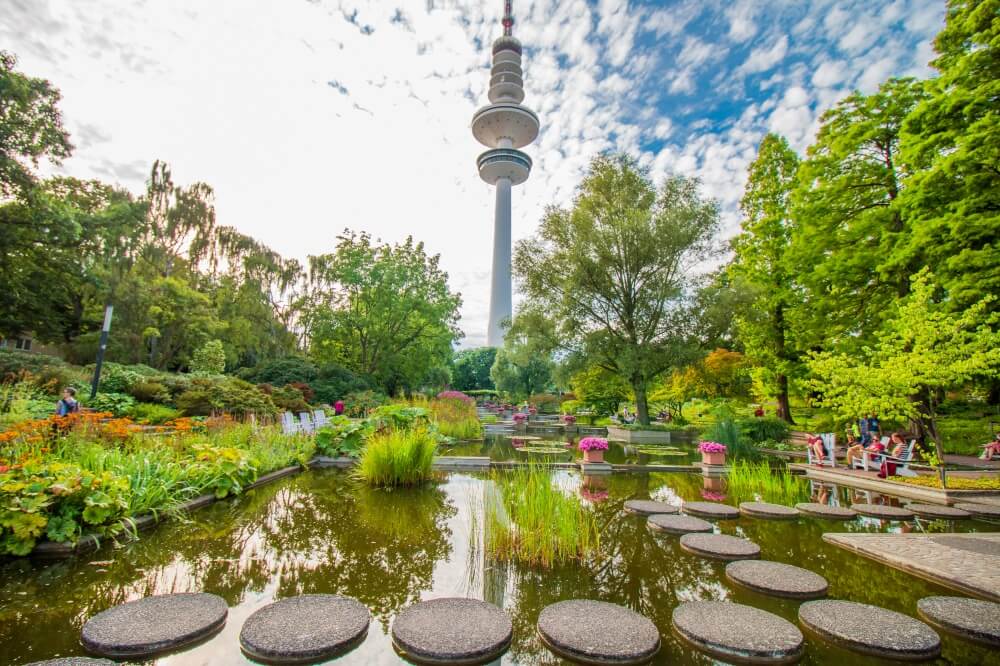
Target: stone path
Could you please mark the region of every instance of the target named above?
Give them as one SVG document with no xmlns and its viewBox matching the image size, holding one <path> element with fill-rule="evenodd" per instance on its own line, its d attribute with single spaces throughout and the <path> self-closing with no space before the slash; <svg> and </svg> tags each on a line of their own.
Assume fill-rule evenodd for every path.
<svg viewBox="0 0 1000 666">
<path fill-rule="evenodd" d="M 366 636 L 371 616 L 367 608 L 355 599 L 332 594 L 309 594 L 279 600 L 254 612 L 244 623 L 240 635 L 240 643 L 245 653 L 258 660 L 273 663 L 294 663 L 322 661 L 345 652 L 358 645 Z"/>
<path fill-rule="evenodd" d="M 440 598 L 418 603 L 403 610 L 393 621 L 391 632 L 394 645 L 407 660 L 418 663 L 451 664 L 485 663 L 497 658 L 507 650 L 512 639 L 512 624 L 510 618 L 498 607 L 485 601 L 463 598 Z"/>
<path fill-rule="evenodd" d="M 88 657 L 65 657 L 30 663 L 25 666 L 116 666 L 116 662 L 105 659 L 92 658 Z"/>
<path fill-rule="evenodd" d="M 703 502 L 699 501 L 689 502 L 685 501 L 681 509 L 682 512 L 691 515 L 702 518 L 717 519 L 739 519 L 740 513 L 736 507 L 714 502 Z"/>
<path fill-rule="evenodd" d="M 663 502 L 647 500 L 627 500 L 624 505 L 626 511 L 634 514 L 643 515 L 668 514 L 675 514 L 680 510 L 676 506 Z"/>
<path fill-rule="evenodd" d="M 934 596 L 918 600 L 918 614 L 933 625 L 969 640 L 994 647 L 1000 647 L 1000 604 L 991 602 L 960 597 Z"/>
<path fill-rule="evenodd" d="M 588 600 L 569 600 L 553 604 L 543 609 L 538 618 L 537 629 L 542 642 L 557 655 L 588 664 L 645 664 L 659 651 L 660 645 L 659 631 L 649 619 L 627 608 L 611 603 Z"/>
<path fill-rule="evenodd" d="M 793 565 L 769 561 L 753 560 L 742 560 L 728 564 L 725 571 L 727 578 L 736 583 L 758 592 L 781 597 L 800 599 L 816 599 L 826 595 L 828 588 L 827 579 L 813 572 Z"/>
<path fill-rule="evenodd" d="M 891 534 L 827 533 L 822 536 L 825 541 L 971 595 L 1000 602 L 1000 532 L 958 534 Z"/>
<path fill-rule="evenodd" d="M 704 557 L 730 561 L 750 559 L 756 559 L 760 557 L 760 547 L 755 543 L 746 539 L 728 535 L 716 534 L 690 533 L 682 536 L 680 540 L 681 548 L 691 553 Z"/>
<path fill-rule="evenodd" d="M 953 507 L 970 512 L 973 516 L 992 519 L 1000 519 L 1000 506 L 996 506 L 977 503 L 956 503 Z"/>
<path fill-rule="evenodd" d="M 788 520 L 797 518 L 799 514 L 799 510 L 786 506 L 772 503 L 762 502 L 742 502 L 739 506 L 740 513 L 750 517 L 772 519 L 783 519 Z"/>
<path fill-rule="evenodd" d="M 849 508 L 818 503 L 809 502 L 795 504 L 795 508 L 801 512 L 814 517 L 836 520 L 851 520 L 858 516 L 856 512 Z"/>
<path fill-rule="evenodd" d="M 943 505 L 914 503 L 906 504 L 906 508 L 922 518 L 954 520 L 970 518 L 972 514 L 967 511 Z"/>
<path fill-rule="evenodd" d="M 858 652 L 892 659 L 913 660 L 924 660 L 939 655 L 941 648 L 940 638 L 931 627 L 909 616 L 872 605 L 836 600 L 805 601 L 799 608 L 798 615 L 801 624 L 830 642 Z"/>
<path fill-rule="evenodd" d="M 714 528 L 712 524 L 701 519 L 690 516 L 682 515 L 666 515 L 661 514 L 650 516 L 647 521 L 647 527 L 652 530 L 660 531 L 675 534 L 684 534 L 696 532 L 706 533 L 712 532 Z"/>
<path fill-rule="evenodd" d="M 711 655 L 727 661 L 758 663 L 784 663 L 797 661 L 804 652 L 803 635 L 795 625 L 776 615 L 750 606 L 720 601 L 694 601 L 680 604 L 672 613 L 672 624 L 679 634 L 690 643 Z"/>
<path fill-rule="evenodd" d="M 862 515 L 887 520 L 903 521 L 910 520 L 914 517 L 914 512 L 900 507 L 878 504 L 857 503 L 851 505 L 851 509 Z"/>
</svg>

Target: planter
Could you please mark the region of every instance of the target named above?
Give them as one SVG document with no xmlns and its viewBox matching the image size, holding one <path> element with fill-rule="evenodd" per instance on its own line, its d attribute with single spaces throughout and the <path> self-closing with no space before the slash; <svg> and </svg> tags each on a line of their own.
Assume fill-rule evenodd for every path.
<svg viewBox="0 0 1000 666">
<path fill-rule="evenodd" d="M 604 450 L 596 449 L 598 450 L 589 450 L 583 451 L 583 458 L 585 463 L 604 463 Z"/>
<path fill-rule="evenodd" d="M 702 463 L 705 465 L 709 465 L 718 466 L 725 465 L 725 452 L 712 453 L 704 452 L 702 454 Z"/>
<path fill-rule="evenodd" d="M 608 439 L 623 442 L 637 444 L 667 444 L 671 443 L 671 432 L 660 430 L 631 430 L 610 425 L 607 427 Z"/>
<path fill-rule="evenodd" d="M 722 492 L 724 489 L 724 482 L 722 476 L 718 476 L 714 477 L 703 477 L 703 489 L 712 492 Z"/>
</svg>

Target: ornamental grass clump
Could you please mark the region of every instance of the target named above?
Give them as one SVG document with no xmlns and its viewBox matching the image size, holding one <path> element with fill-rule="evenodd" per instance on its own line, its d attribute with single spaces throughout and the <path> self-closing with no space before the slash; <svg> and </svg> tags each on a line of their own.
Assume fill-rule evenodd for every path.
<svg viewBox="0 0 1000 666">
<path fill-rule="evenodd" d="M 370 485 L 378 487 L 414 486 L 432 479 L 432 465 L 436 447 L 436 436 L 423 425 L 410 429 L 389 429 L 376 433 L 369 438 L 360 459 L 356 473 L 359 478 Z"/>
<path fill-rule="evenodd" d="M 788 472 L 786 467 L 774 469 L 765 462 L 750 462 L 741 460 L 733 464 L 726 479 L 728 493 L 737 501 L 761 501 L 791 506 L 797 503 L 809 501 L 808 487 L 804 482 Z"/>
<path fill-rule="evenodd" d="M 516 561 L 547 568 L 595 555 L 599 546 L 599 532 L 593 512 L 583 506 L 575 495 L 570 495 L 553 483 L 553 476 L 542 466 L 531 465 L 510 472 L 494 474 L 492 487 L 483 495 L 484 525 L 484 545 L 489 556 L 502 561 Z"/>
<path fill-rule="evenodd" d="M 466 440 L 471 439 L 477 439 L 481 437 L 481 426 L 477 414 L 474 400 L 457 391 L 447 391 L 439 394 L 437 399 L 430 401 L 429 406 L 432 419 L 437 426 L 438 432 L 447 437 Z"/>
</svg>

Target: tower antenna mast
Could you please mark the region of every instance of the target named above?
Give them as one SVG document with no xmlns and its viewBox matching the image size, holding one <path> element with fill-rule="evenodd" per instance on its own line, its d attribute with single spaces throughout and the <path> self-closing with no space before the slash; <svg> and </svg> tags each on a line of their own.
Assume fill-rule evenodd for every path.
<svg viewBox="0 0 1000 666">
<path fill-rule="evenodd" d="M 503 30 L 503 36 L 512 36 L 512 29 L 514 21 L 512 14 L 512 0 L 505 0 L 504 5 L 504 16 L 502 20 Z"/>
</svg>

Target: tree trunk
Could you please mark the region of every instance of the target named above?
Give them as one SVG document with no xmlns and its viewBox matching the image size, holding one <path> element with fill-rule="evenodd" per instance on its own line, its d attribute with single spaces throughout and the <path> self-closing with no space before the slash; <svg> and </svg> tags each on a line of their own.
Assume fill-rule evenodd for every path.
<svg viewBox="0 0 1000 666">
<path fill-rule="evenodd" d="M 788 388 L 789 384 L 787 375 L 782 374 L 777 375 L 778 387 L 778 394 L 777 398 L 778 404 L 777 409 L 778 417 L 781 418 L 791 425 L 795 424 L 790 411 L 789 394 Z"/>
<path fill-rule="evenodd" d="M 787 360 L 786 351 L 784 307 L 780 301 L 776 306 L 773 314 L 775 330 L 776 357 L 783 362 Z M 791 425 L 795 423 L 791 415 L 788 392 L 788 378 L 786 374 L 781 373 L 777 375 L 778 387 L 778 417 L 784 420 Z"/>
<path fill-rule="evenodd" d="M 641 379 L 632 380 L 632 385 L 635 397 L 637 416 L 637 423 L 644 425 L 649 425 L 649 419 L 647 398 L 645 381 Z"/>
</svg>

